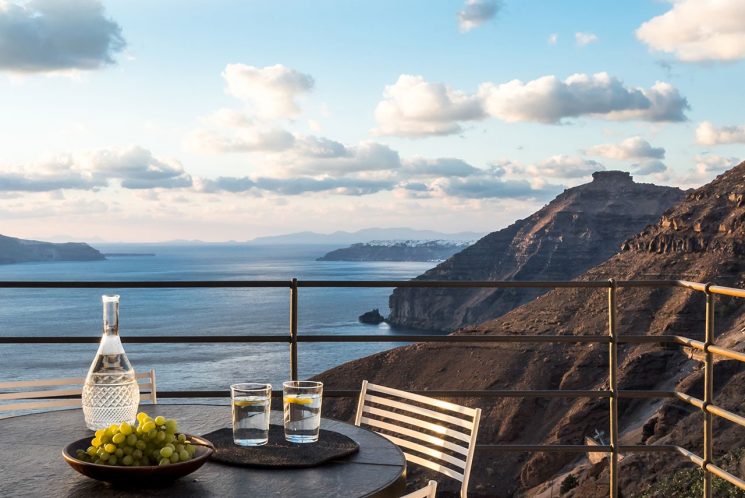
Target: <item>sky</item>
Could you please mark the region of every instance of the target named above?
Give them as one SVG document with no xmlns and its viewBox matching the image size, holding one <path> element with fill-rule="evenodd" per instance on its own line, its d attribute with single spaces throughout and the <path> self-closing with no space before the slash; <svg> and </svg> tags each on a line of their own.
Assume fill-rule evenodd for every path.
<svg viewBox="0 0 745 498">
<path fill-rule="evenodd" d="M 745 77 L 745 3 L 741 0 L 374 0 L 199 1 L 85 0 L 0 0 L 0 234 L 50 240 L 151 242 L 178 239 L 226 241 L 307 230 L 321 232 L 403 226 L 447 232 L 497 230 L 536 211 L 564 189 L 590 181 L 594 170 L 625 170 L 637 181 L 690 188 L 700 186 L 745 159 L 745 120 L 740 83 Z"/>
</svg>

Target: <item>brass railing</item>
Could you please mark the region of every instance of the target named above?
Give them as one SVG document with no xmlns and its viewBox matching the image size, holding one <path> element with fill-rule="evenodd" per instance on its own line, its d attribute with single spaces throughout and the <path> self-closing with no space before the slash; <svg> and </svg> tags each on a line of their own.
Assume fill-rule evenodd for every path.
<svg viewBox="0 0 745 498">
<path fill-rule="evenodd" d="M 310 281 L 293 279 L 265 281 L 86 281 L 71 282 L 51 281 L 0 281 L 0 288 L 69 288 L 290 288 L 290 335 L 151 336 L 125 337 L 127 343 L 289 343 L 291 379 L 298 379 L 298 343 L 399 342 L 520 343 L 592 343 L 609 344 L 608 390 L 418 390 L 412 392 L 441 397 L 532 397 L 605 398 L 609 399 L 609 445 L 477 445 L 481 449 L 511 452 L 544 452 L 609 453 L 609 496 L 619 498 L 619 454 L 623 452 L 649 452 L 670 451 L 679 453 L 704 470 L 704 498 L 712 498 L 712 476 L 718 476 L 745 491 L 745 481 L 731 474 L 713 463 L 713 415 L 745 427 L 745 418 L 714 404 L 713 364 L 714 354 L 745 363 L 745 353 L 718 346 L 714 343 L 714 297 L 718 295 L 745 298 L 745 289 L 741 289 L 677 280 L 532 282 L 508 281 Z M 300 288 L 374 288 L 587 288 L 608 289 L 608 336 L 538 335 L 390 335 L 302 335 L 298 333 L 298 296 Z M 703 342 L 676 335 L 619 335 L 616 326 L 617 305 L 616 296 L 618 288 L 659 288 L 663 287 L 687 289 L 704 293 L 706 298 L 705 319 L 705 338 Z M 677 344 L 704 352 L 704 400 L 677 391 L 653 390 L 618 390 L 618 344 Z M 703 458 L 677 445 L 623 445 L 619 444 L 618 403 L 620 398 L 670 398 L 680 400 L 702 410 L 704 439 Z M 98 343 L 99 337 L 0 336 L 0 344 L 51 344 Z M 158 393 L 160 398 L 227 397 L 226 391 L 187 391 L 163 391 Z M 324 394 L 333 397 L 355 396 L 360 391 L 327 389 Z"/>
</svg>

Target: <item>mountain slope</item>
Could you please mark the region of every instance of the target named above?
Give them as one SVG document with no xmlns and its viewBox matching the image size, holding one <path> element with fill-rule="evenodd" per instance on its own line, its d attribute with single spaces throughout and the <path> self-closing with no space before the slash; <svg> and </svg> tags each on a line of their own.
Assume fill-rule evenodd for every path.
<svg viewBox="0 0 745 498">
<path fill-rule="evenodd" d="M 608 346 L 569 344 L 433 345 L 417 344 L 389 351 L 337 367 L 319 376 L 329 388 L 356 388 L 362 379 L 406 389 L 607 389 Z M 745 253 L 742 242 L 745 237 L 745 162 L 706 185 L 692 192 L 660 220 L 623 244 L 625 250 L 581 275 L 578 280 L 631 280 L 679 278 L 745 288 Z M 608 428 L 608 402 L 604 399 L 565 398 L 458 399 L 464 404 L 481 407 L 485 412 L 478 442 L 521 444 L 583 444 L 583 437 Z M 573 496 L 607 496 L 607 469 L 604 462 L 591 466 L 585 458 L 569 453 L 495 453 L 477 452 L 470 495 L 505 497 L 524 492 L 537 497 L 548 482 L 571 470 L 579 476 L 580 484 Z M 603 289 L 556 289 L 496 319 L 463 331 L 459 334 L 607 335 L 607 291 Z M 704 332 L 704 294 L 677 288 L 622 288 L 617 292 L 619 334 L 677 334 L 701 340 Z M 619 407 L 622 444 L 639 444 L 643 441 L 679 444 L 701 455 L 701 413 L 675 400 L 622 399 Z M 678 348 L 653 345 L 626 345 L 619 348 L 620 389 L 676 389 L 700 396 L 701 382 L 700 363 L 690 359 Z M 633 496 L 657 479 L 686 464 L 682 458 L 673 454 L 627 455 L 622 467 L 621 482 L 624 496 Z M 716 316 L 717 344 L 741 350 L 745 349 L 741 331 L 745 329 L 745 300 L 717 298 Z M 714 377 L 718 404 L 742 413 L 745 371 L 739 363 L 718 360 Z M 715 426 L 718 453 L 742 447 L 741 428 L 719 422 Z M 326 415 L 347 417 L 355 407 L 352 400 L 324 406 Z M 453 485 L 444 481 L 443 496 L 452 496 Z"/>
<path fill-rule="evenodd" d="M 22 239 L 0 235 L 0 264 L 47 261 L 76 261 L 99 260 L 105 259 L 104 255 L 97 250 L 85 243 L 53 243 Z"/>
<path fill-rule="evenodd" d="M 635 183 L 628 173 L 612 171 L 594 173 L 592 182 L 567 190 L 531 216 L 504 229 L 490 234 L 417 278 L 421 280 L 568 280 L 617 253 L 619 246 L 626 238 L 658 220 L 664 211 L 682 199 L 684 192 L 677 188 Z M 510 289 L 431 289 L 397 288 L 389 298 L 391 324 L 415 328 L 451 331 L 466 325 L 475 324 L 501 315 L 539 295 L 541 290 L 520 292 Z"/>
</svg>

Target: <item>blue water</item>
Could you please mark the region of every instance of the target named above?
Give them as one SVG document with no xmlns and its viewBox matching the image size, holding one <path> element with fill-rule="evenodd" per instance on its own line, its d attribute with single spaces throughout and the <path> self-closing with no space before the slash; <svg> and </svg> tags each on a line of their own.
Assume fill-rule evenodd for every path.
<svg viewBox="0 0 745 498">
<path fill-rule="evenodd" d="M 101 293 L 120 294 L 120 332 L 123 337 L 150 335 L 196 335 L 289 334 L 289 289 L 11 289 L 0 289 L 0 336 L 99 336 L 101 332 Z M 225 245 L 173 246 L 96 245 L 103 252 L 148 252 L 156 255 L 141 257 L 131 256 L 111 257 L 104 261 L 36 263 L 0 265 L 0 280 L 93 280 L 116 281 L 147 280 L 287 280 L 294 278 L 310 280 L 391 280 L 412 278 L 431 267 L 434 263 L 356 262 L 319 262 L 314 259 L 334 248 L 330 246 L 294 246 L 272 247 Z M 230 383 L 251 381 L 268 382 L 278 386 L 289 377 L 289 345 L 282 344 L 125 344 L 126 353 L 137 371 L 156 369 L 159 390 L 204 389 L 226 389 Z M 390 329 L 387 325 L 374 326 L 359 324 L 357 316 L 375 307 L 388 314 L 387 300 L 391 289 L 355 289 L 301 288 L 299 295 L 299 334 L 399 334 L 413 332 Z M 5 380 L 84 376 L 98 348 L 92 344 L 71 345 L 0 345 L 1 378 Z M 397 343 L 301 344 L 299 348 L 299 372 L 301 377 L 309 377 L 341 363 L 393 347 Z"/>
</svg>

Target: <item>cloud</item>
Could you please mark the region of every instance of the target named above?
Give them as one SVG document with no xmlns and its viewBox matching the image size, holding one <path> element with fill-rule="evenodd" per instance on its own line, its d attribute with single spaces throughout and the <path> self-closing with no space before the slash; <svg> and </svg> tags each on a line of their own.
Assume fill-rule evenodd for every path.
<svg viewBox="0 0 745 498">
<path fill-rule="evenodd" d="M 290 118 L 299 114 L 300 109 L 296 101 L 298 97 L 309 92 L 314 87 L 314 81 L 311 76 L 279 64 L 262 68 L 241 64 L 228 64 L 222 74 L 227 86 L 227 93 L 247 103 L 260 118 Z"/>
<path fill-rule="evenodd" d="M 687 100 L 670 83 L 658 82 L 649 88 L 626 87 L 622 81 L 605 73 L 591 75 L 575 74 L 562 81 L 552 74 L 527 82 L 516 80 L 501 84 L 483 82 L 476 93 L 470 94 L 452 88 L 444 84 L 427 82 L 422 76 L 401 75 L 396 83 L 385 87 L 383 98 L 376 107 L 375 114 L 378 126 L 373 132 L 379 135 L 391 135 L 407 137 L 454 134 L 462 130 L 460 123 L 492 117 L 507 122 L 534 122 L 557 125 L 567 119 L 585 116 L 610 120 L 638 120 L 656 122 L 686 120 L 685 112 L 689 107 Z"/>
<path fill-rule="evenodd" d="M 697 155 L 696 158 L 695 172 L 700 176 L 706 177 L 713 174 L 719 174 L 739 164 L 740 160 L 734 157 L 725 157 L 717 155 Z"/>
<path fill-rule="evenodd" d="M 134 146 L 124 149 L 99 150 L 85 153 L 61 155 L 25 168 L 17 168 L 0 172 L 0 192 L 51 192 L 61 190 L 96 190 L 103 187 L 111 186 L 113 182 L 118 182 L 124 189 L 166 189 L 191 187 L 192 179 L 177 161 L 170 161 L 157 158 L 149 151 L 143 148 Z"/>
<path fill-rule="evenodd" d="M 239 152 L 272 151 L 276 152 L 290 149 L 296 141 L 294 135 L 283 129 L 275 127 L 267 127 L 252 126 L 238 130 L 233 136 L 227 137 L 220 133 L 207 130 L 197 130 L 187 136 L 186 141 L 188 145 L 202 151 L 218 153 Z"/>
<path fill-rule="evenodd" d="M 575 41 L 578 47 L 582 47 L 586 46 L 590 44 L 595 43 L 599 40 L 596 34 L 587 32 L 575 32 Z"/>
<path fill-rule="evenodd" d="M 178 161 L 169 161 L 156 158 L 150 151 L 140 147 L 135 146 L 126 149 L 118 150 L 103 150 L 93 153 L 89 158 L 91 169 L 102 177 L 121 181 L 121 186 L 126 189 L 177 188 L 189 187 L 193 184 L 191 176 L 185 172 L 183 167 Z"/>
<path fill-rule="evenodd" d="M 686 119 L 684 113 L 689 107 L 686 99 L 669 83 L 658 82 L 649 89 L 626 87 L 622 81 L 605 73 L 597 73 L 593 75 L 575 74 L 562 81 L 555 76 L 546 76 L 524 83 L 518 80 L 502 84 L 484 83 L 478 89 L 488 114 L 508 122 L 530 121 L 550 124 L 560 123 L 563 119 L 584 116 L 613 120 L 682 121 Z"/>
<path fill-rule="evenodd" d="M 660 160 L 653 159 L 639 164 L 633 164 L 632 169 L 634 174 L 642 176 L 664 173 L 668 169 L 666 165 Z"/>
<path fill-rule="evenodd" d="M 703 145 L 713 145 L 739 143 L 745 143 L 745 125 L 733 126 L 723 126 L 718 128 L 708 121 L 701 122 L 696 130 L 696 143 Z"/>
<path fill-rule="evenodd" d="M 71 0 L 63 2 L 56 0 L 32 0 L 21 4 L 0 0 L 0 70 L 18 73 L 38 73 L 75 70 L 91 70 L 115 63 L 114 55 L 123 50 L 126 44 L 118 24 L 104 16 L 104 8 L 98 0 Z"/>
<path fill-rule="evenodd" d="M 522 180 L 504 180 L 491 176 L 483 175 L 463 178 L 445 178 L 437 180 L 432 187 L 432 190 L 438 191 L 442 194 L 447 196 L 472 199 L 477 198 L 481 199 L 486 198 L 533 198 L 541 194 L 532 188 L 529 182 Z"/>
<path fill-rule="evenodd" d="M 416 158 L 404 161 L 402 172 L 408 176 L 413 177 L 465 177 L 478 174 L 483 171 L 461 160 L 456 158 L 441 158 L 435 159 Z"/>
<path fill-rule="evenodd" d="M 606 169 L 603 164 L 596 161 L 583 158 L 578 156 L 560 155 L 555 155 L 536 163 L 526 165 L 518 162 L 506 161 L 498 165 L 511 175 L 516 176 L 524 176 L 541 179 L 547 177 L 566 179 L 573 179 L 587 177 L 597 171 L 602 171 Z"/>
<path fill-rule="evenodd" d="M 373 132 L 379 135 L 417 136 L 434 135 L 445 135 L 460 132 L 458 121 L 478 120 L 486 117 L 480 97 L 455 90 L 441 83 L 432 83 L 425 81 L 423 76 L 400 75 L 396 83 L 386 86 L 383 93 L 383 100 L 379 102 L 375 110 L 375 116 L 379 126 Z"/>
<path fill-rule="evenodd" d="M 548 37 L 547 42 L 551 45 L 556 45 L 558 41 L 558 35 L 557 33 L 553 33 Z"/>
<path fill-rule="evenodd" d="M 494 0 L 466 0 L 464 7 L 457 14 L 459 29 L 463 32 L 467 32 L 477 27 L 494 18 L 501 7 L 501 2 Z"/>
<path fill-rule="evenodd" d="M 654 159 L 664 159 L 665 155 L 665 149 L 661 147 L 653 147 L 649 142 L 638 136 L 628 138 L 617 144 L 602 144 L 594 146 L 587 150 L 587 154 L 612 159 L 620 160 L 649 158 Z"/>
<path fill-rule="evenodd" d="M 284 195 L 299 195 L 308 193 L 331 192 L 340 195 L 349 195 L 356 196 L 373 194 L 385 190 L 390 190 L 394 187 L 395 183 L 389 180 L 374 180 L 354 178 L 323 178 L 319 179 L 310 177 L 277 178 L 265 177 L 220 177 L 216 179 L 201 179 L 196 183 L 197 189 L 202 192 L 213 193 L 222 191 L 236 193 L 256 191 L 268 191 Z"/>
<path fill-rule="evenodd" d="M 745 3 L 741 0 L 674 0 L 669 11 L 642 24 L 636 31 L 637 38 L 654 50 L 672 54 L 679 60 L 687 62 L 722 61 L 732 61 L 745 58 Z"/>
</svg>

